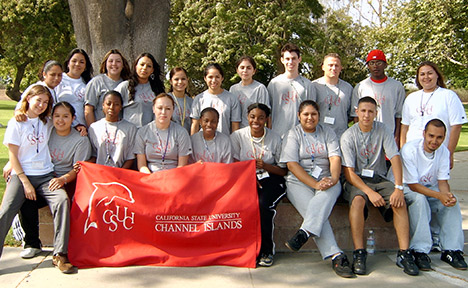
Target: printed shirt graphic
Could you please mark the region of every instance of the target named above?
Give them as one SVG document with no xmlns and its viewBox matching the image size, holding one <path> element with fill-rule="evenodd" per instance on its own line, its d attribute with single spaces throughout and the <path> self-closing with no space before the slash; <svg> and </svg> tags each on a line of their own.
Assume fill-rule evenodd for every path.
<svg viewBox="0 0 468 288">
<path fill-rule="evenodd" d="M 84 115 L 84 111 L 85 95 L 86 85 L 82 78 L 76 79 L 70 78 L 66 73 L 62 73 L 62 82 L 55 88 L 56 94 L 58 101 L 65 101 L 71 104 L 75 110 L 75 114 L 76 118 L 73 122 L 73 127 L 79 124 L 86 125 Z"/>
</svg>

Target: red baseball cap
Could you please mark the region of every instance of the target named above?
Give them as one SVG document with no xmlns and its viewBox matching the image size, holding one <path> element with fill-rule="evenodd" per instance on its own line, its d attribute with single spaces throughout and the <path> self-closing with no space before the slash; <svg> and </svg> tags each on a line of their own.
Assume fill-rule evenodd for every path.
<svg viewBox="0 0 468 288">
<path fill-rule="evenodd" d="M 386 59 L 384 52 L 380 50 L 376 49 L 370 52 L 367 57 L 366 62 L 367 63 L 372 60 L 380 60 L 386 62 L 387 62 Z"/>
</svg>

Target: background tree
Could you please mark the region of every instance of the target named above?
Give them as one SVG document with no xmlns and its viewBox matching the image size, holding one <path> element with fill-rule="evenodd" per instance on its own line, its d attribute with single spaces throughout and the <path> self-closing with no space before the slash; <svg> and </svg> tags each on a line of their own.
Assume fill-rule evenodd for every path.
<svg viewBox="0 0 468 288">
<path fill-rule="evenodd" d="M 108 50 L 116 48 L 122 51 L 131 64 L 140 53 L 147 52 L 151 53 L 162 67 L 164 66 L 165 55 L 170 12 L 170 0 L 125 0 L 121 1 L 109 0 L 68 0 L 73 21 L 78 47 L 85 49 L 88 53 L 90 57 L 96 72 L 103 57 Z"/>
<path fill-rule="evenodd" d="M 47 59 L 54 59 L 62 62 L 69 51 L 75 46 L 72 23 L 67 2 L 62 0 L 25 0 L 23 1 L 0 1 L 0 77 L 5 83 L 7 89 L 6 93 L 12 100 L 18 100 L 23 89 L 28 85 L 37 81 L 37 75 L 40 67 Z"/>
</svg>

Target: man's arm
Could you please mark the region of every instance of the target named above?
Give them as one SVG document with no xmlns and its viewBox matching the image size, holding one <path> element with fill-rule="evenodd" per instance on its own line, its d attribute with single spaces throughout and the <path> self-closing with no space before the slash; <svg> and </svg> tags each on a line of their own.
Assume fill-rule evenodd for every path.
<svg viewBox="0 0 468 288">
<path fill-rule="evenodd" d="M 461 131 L 462 126 L 461 124 L 459 125 L 454 125 L 450 127 L 450 135 L 448 144 L 448 148 L 450 152 L 450 169 L 454 168 L 453 167 L 453 155 L 455 151 L 456 147 L 458 143 L 459 138 Z"/>
<path fill-rule="evenodd" d="M 426 196 L 438 199 L 444 206 L 450 207 L 456 204 L 456 199 L 450 191 L 450 188 L 447 180 L 438 180 L 438 186 L 440 191 L 436 191 L 422 185 L 418 183 L 408 184 L 408 186 L 411 190 L 415 192 L 420 193 Z"/>
<path fill-rule="evenodd" d="M 369 199 L 375 207 L 378 207 L 385 206 L 385 201 L 380 194 L 371 189 L 370 187 L 366 185 L 363 181 L 355 172 L 354 168 L 352 167 L 345 167 L 343 166 L 344 175 L 345 175 L 347 181 L 352 185 L 365 193 L 369 198 Z"/>
<path fill-rule="evenodd" d="M 402 186 L 402 165 L 401 160 L 399 155 L 396 155 L 390 159 L 393 174 L 394 174 L 395 181 L 394 182 L 396 186 Z M 390 203 L 393 207 L 397 208 L 402 207 L 405 203 L 404 195 L 403 190 L 397 189 L 399 188 L 394 188 L 394 191 L 390 197 Z"/>
</svg>

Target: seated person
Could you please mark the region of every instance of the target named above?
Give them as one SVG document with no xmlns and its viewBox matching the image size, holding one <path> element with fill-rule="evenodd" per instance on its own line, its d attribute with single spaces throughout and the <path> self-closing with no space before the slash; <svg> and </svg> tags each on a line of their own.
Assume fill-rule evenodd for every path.
<svg viewBox="0 0 468 288">
<path fill-rule="evenodd" d="M 353 267 L 355 274 L 366 275 L 366 259 L 367 253 L 364 246 L 364 221 L 367 216 L 369 202 L 374 206 L 378 208 L 386 221 L 391 221 L 393 213 L 394 225 L 398 239 L 399 249 L 396 264 L 404 270 L 408 275 L 419 275 L 419 270 L 415 263 L 409 247 L 409 231 L 408 214 L 403 192 L 402 179 L 402 167 L 400 158 L 393 134 L 383 123 L 374 121 L 377 114 L 377 103 L 372 97 L 364 97 L 359 100 L 356 112 L 360 121 L 344 132 L 341 138 L 342 162 L 345 177 L 344 190 L 344 197 L 350 204 L 349 218 L 355 251 L 353 253 Z M 390 159 L 392 169 L 395 179 L 395 185 L 386 178 L 387 171 L 385 161 L 385 155 Z"/>
<path fill-rule="evenodd" d="M 430 259 L 427 254 L 431 251 L 432 241 L 430 226 L 431 214 L 436 216 L 440 227 L 440 245 L 442 249 L 441 259 L 457 269 L 466 270 L 467 266 L 463 256 L 464 238 L 462 226 L 462 218 L 459 204 L 456 197 L 451 193 L 448 181 L 450 174 L 450 153 L 446 146 L 442 145 L 446 135 L 446 127 L 440 119 L 432 119 L 426 124 L 423 134 L 424 138 L 411 141 L 404 145 L 401 152 L 403 163 L 403 171 L 405 187 L 404 191 L 409 210 L 411 239 L 410 246 L 413 252 L 417 266 L 424 271 L 431 270 Z"/>
</svg>

